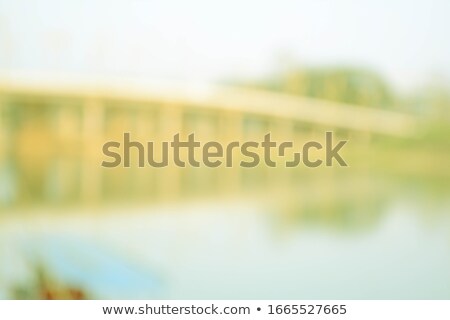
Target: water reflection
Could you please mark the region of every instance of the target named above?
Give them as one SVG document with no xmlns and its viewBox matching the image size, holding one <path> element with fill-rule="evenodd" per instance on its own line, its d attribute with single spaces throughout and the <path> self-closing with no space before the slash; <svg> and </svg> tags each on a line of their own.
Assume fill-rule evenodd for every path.
<svg viewBox="0 0 450 320">
<path fill-rule="evenodd" d="M 23 219 L 9 219 L 8 223 L 2 225 L 2 250 L 15 267 L 9 270 L 2 265 L 2 287 L 12 290 L 3 292 L 3 298 L 26 297 L 37 298 L 30 287 L 42 281 L 44 269 L 47 277 L 72 294 L 92 298 L 112 298 L 253 299 L 440 299 L 450 298 L 450 226 L 449 202 L 430 200 L 425 192 L 412 198 L 411 192 L 407 189 L 392 196 L 385 187 L 370 195 L 371 202 L 348 199 L 333 207 L 291 196 L 291 205 L 283 198 L 284 206 L 276 200 L 215 201 L 128 208 L 110 208 L 102 212 L 66 212 L 64 216 L 47 212 Z"/>
</svg>

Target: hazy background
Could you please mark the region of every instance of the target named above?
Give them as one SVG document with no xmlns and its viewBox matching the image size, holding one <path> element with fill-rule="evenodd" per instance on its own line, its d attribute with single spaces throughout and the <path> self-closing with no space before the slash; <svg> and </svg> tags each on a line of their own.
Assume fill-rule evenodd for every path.
<svg viewBox="0 0 450 320">
<path fill-rule="evenodd" d="M 450 299 L 450 80 L 449 2 L 444 0 L 422 1 L 252 1 L 76 1 L 0 1 L 0 299 L 222 299 Z M 101 144 L 129 132 L 140 141 L 171 139 L 174 134 L 196 132 L 203 142 L 213 139 L 226 143 L 234 139 L 260 139 L 270 130 L 277 139 L 302 143 L 311 139 L 323 141 L 324 131 L 334 131 L 337 139 L 349 139 L 343 155 L 350 167 L 284 169 L 286 168 L 222 169 L 101 169 Z M 289 110 L 282 117 L 276 110 Z"/>
<path fill-rule="evenodd" d="M 422 1 L 392 1 L 388 4 L 375 1 L 344 0 L 340 1 L 240 1 L 234 0 L 218 3 L 203 0 L 185 1 L 67 1 L 2 1 L 0 17 L 1 60 L 0 68 L 4 71 L 36 71 L 90 76 L 94 74 L 159 78 L 177 81 L 217 81 L 228 77 L 259 76 L 272 72 L 275 68 L 294 62 L 303 65 L 342 65 L 361 66 L 376 70 L 398 88 L 411 90 L 427 83 L 436 77 L 448 79 L 450 71 L 450 47 L 448 36 L 450 4 L 444 0 Z"/>
</svg>

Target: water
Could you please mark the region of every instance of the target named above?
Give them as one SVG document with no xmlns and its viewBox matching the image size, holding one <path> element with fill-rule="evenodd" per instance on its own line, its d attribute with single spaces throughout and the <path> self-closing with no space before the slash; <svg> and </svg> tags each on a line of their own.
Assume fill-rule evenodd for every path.
<svg viewBox="0 0 450 320">
<path fill-rule="evenodd" d="M 311 205 L 308 210 L 293 202 L 289 210 L 281 210 L 281 203 L 256 200 L 218 200 L 132 208 L 112 208 L 80 213 L 68 209 L 63 216 L 46 211 L 28 218 L 12 219 L 2 225 L 2 255 L 7 263 L 2 263 L 0 289 L 3 298 L 9 298 L 11 288 L 20 284 L 24 286 L 33 281 L 32 261 L 42 261 L 48 271 L 58 283 L 75 284 L 87 292 L 91 298 L 119 299 L 144 298 L 201 299 L 450 299 L 450 207 L 445 198 L 441 200 L 397 195 L 381 200 L 382 204 L 373 209 L 374 203 L 353 207 L 348 205 L 339 210 L 324 209 L 320 202 L 315 210 Z M 375 218 L 361 211 L 365 209 L 376 212 Z M 336 219 L 338 210 L 342 214 Z"/>
</svg>

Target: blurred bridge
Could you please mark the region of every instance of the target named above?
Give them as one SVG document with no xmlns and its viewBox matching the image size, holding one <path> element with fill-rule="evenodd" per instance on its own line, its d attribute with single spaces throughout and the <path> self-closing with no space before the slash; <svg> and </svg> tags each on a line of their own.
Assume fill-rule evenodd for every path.
<svg viewBox="0 0 450 320">
<path fill-rule="evenodd" d="M 260 141 L 267 132 L 271 132 L 277 141 L 304 141 L 324 135 L 324 131 L 334 131 L 338 137 L 351 138 L 353 143 L 360 141 L 367 144 L 371 137 L 379 135 L 406 137 L 415 133 L 416 121 L 411 116 L 389 111 L 273 93 L 232 88 L 211 87 L 192 90 L 159 88 L 121 83 L 104 85 L 92 84 L 45 83 L 7 79 L 0 82 L 0 207 L 41 203 L 98 203 L 123 199 L 140 201 L 177 198 L 181 195 L 195 193 L 236 192 L 246 185 L 276 184 L 275 182 L 299 178 L 290 171 L 268 168 L 249 170 L 234 168 L 213 169 L 209 168 L 128 168 L 106 169 L 100 166 L 103 156 L 101 150 L 104 143 L 111 140 L 121 141 L 124 132 L 130 132 L 134 140 L 145 142 L 150 140 L 155 142 L 168 141 L 178 132 L 183 138 L 193 131 L 201 141 L 216 141 L 223 142 L 250 140 Z"/>
</svg>

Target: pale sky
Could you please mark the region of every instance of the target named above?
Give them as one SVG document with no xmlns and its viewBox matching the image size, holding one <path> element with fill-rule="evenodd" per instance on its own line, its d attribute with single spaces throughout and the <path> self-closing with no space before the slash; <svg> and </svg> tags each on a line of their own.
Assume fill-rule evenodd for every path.
<svg viewBox="0 0 450 320">
<path fill-rule="evenodd" d="M 450 78 L 450 0 L 393 0 L 389 1 L 369 0 L 315 0 L 305 1 L 283 0 L 228 0 L 224 1 L 192 0 L 67 0 L 0 0 L 0 74 L 23 71 L 89 76 L 93 75 L 137 77 L 195 82 L 213 82 L 224 78 L 240 76 L 248 77 L 267 74 L 287 60 L 306 65 L 327 65 L 366 66 L 379 72 L 400 88 L 410 89 L 421 84 L 434 75 Z"/>
</svg>

